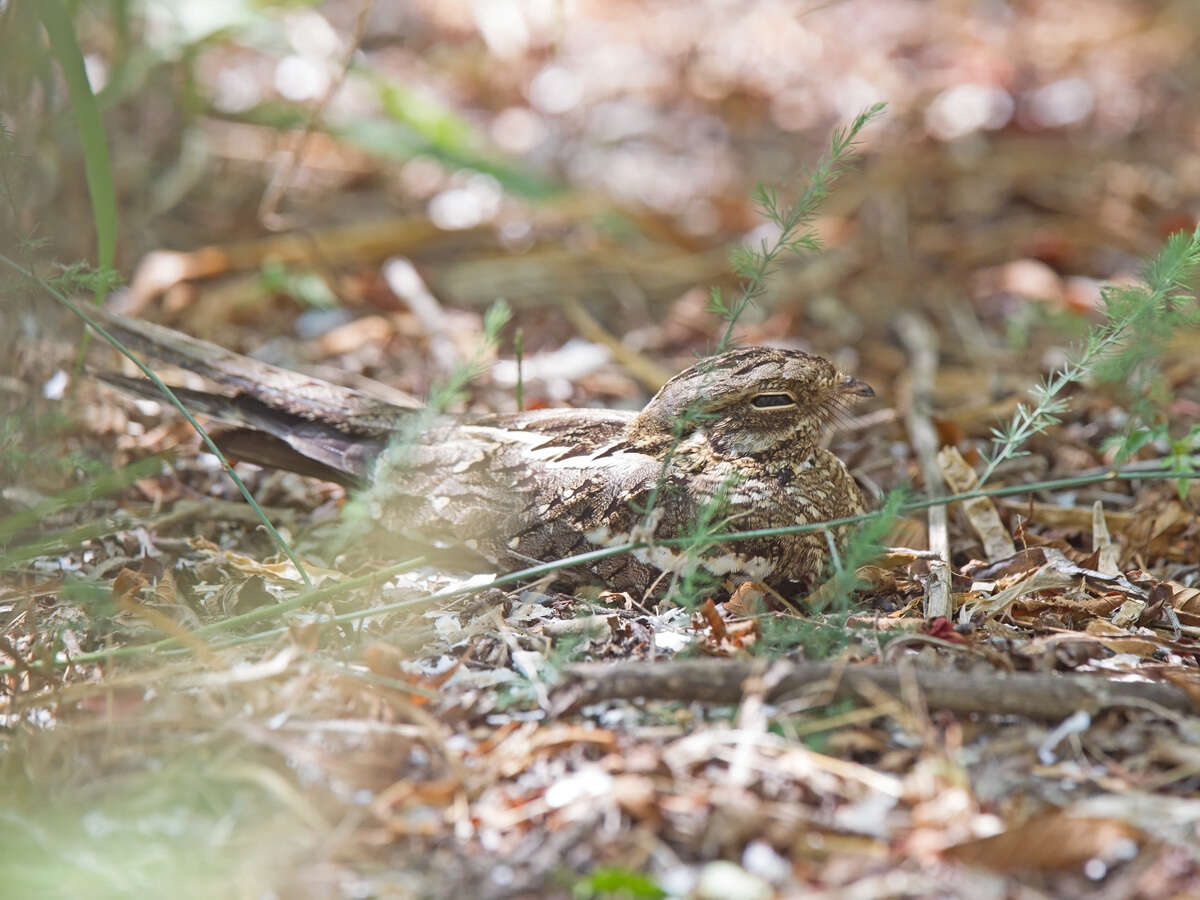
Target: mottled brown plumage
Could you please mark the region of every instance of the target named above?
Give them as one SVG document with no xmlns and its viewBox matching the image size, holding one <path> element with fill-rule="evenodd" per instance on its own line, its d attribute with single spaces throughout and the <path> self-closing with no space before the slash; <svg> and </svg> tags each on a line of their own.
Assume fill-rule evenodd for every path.
<svg viewBox="0 0 1200 900">
<path fill-rule="evenodd" d="M 453 421 L 373 399 L 366 394 L 259 363 L 166 329 L 106 314 L 105 324 L 147 353 L 187 367 L 218 383 L 227 394 L 183 391 L 182 399 L 200 411 L 241 426 L 221 439 L 237 458 L 369 486 L 365 494 L 370 517 L 383 531 L 416 545 L 462 549 L 508 571 L 582 552 L 631 536 L 664 538 L 688 535 L 701 509 L 723 494 L 722 517 L 736 530 L 776 527 L 850 516 L 865 510 L 864 497 L 840 460 L 817 443 L 833 414 L 871 392 L 869 386 L 839 373 L 829 361 L 797 351 L 762 348 L 738 349 L 704 361 L 671 378 L 640 412 L 570 409 L 504 414 Z M 815 533 L 741 541 L 717 548 L 705 565 L 716 574 L 747 576 L 774 585 L 814 580 L 828 551 L 825 535 Z M 601 560 L 590 569 L 616 589 L 643 591 L 676 563 L 677 553 L 658 544 L 638 553 Z M 653 496 L 655 514 L 644 515 Z"/>
</svg>

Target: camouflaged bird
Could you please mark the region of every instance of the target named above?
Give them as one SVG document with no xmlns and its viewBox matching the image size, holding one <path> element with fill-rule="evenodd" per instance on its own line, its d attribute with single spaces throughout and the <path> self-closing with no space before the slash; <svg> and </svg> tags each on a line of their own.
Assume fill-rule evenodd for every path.
<svg viewBox="0 0 1200 900">
<path fill-rule="evenodd" d="M 555 560 L 634 537 L 663 539 L 688 535 L 701 512 L 714 504 L 731 531 L 770 528 L 852 516 L 865 510 L 864 496 L 842 462 L 818 443 L 831 418 L 859 398 L 874 396 L 870 386 L 837 371 L 827 360 L 798 351 L 755 347 L 731 351 L 702 361 L 670 379 L 641 410 L 555 409 L 450 420 L 254 360 L 159 326 L 102 313 L 102 324 L 136 349 L 215 381 L 220 392 L 175 391 L 189 408 L 239 426 L 217 438 L 227 453 L 242 460 L 366 487 L 366 505 L 376 526 L 412 545 L 465 550 L 506 571 Z M 720 545 L 704 564 L 713 574 L 748 577 L 778 588 L 792 581 L 810 585 L 819 574 L 828 551 L 824 533 L 742 540 Z M 678 552 L 661 545 L 595 562 L 588 569 L 614 589 L 643 592 L 680 564 Z M 153 397 L 148 382 L 109 376 L 120 387 Z"/>
</svg>

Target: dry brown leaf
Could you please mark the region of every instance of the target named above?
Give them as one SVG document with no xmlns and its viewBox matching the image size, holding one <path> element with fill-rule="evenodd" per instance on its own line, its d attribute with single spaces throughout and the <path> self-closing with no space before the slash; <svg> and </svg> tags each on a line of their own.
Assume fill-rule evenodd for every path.
<svg viewBox="0 0 1200 900">
<path fill-rule="evenodd" d="M 228 565 L 240 573 L 249 576 L 258 576 L 271 582 L 292 585 L 301 584 L 303 580 L 292 561 L 286 560 L 270 563 L 257 560 L 252 557 L 232 550 L 220 548 L 211 542 L 199 537 L 195 537 L 189 542 L 193 549 L 206 553 L 217 563 Z M 343 578 L 343 574 L 334 570 L 325 569 L 308 564 L 304 567 L 314 585 L 330 578 Z"/>
<path fill-rule="evenodd" d="M 1063 280 L 1053 268 L 1039 259 L 1023 258 L 1009 261 L 1004 264 L 981 270 L 976 277 L 975 291 L 981 296 L 997 294 L 1007 294 L 1032 300 L 1046 301 L 1055 304 L 1062 304 L 1065 296 Z"/>
<path fill-rule="evenodd" d="M 451 666 L 434 676 L 418 676 L 402 668 L 402 663 L 406 657 L 402 652 L 387 644 L 378 642 L 371 645 L 366 652 L 366 660 L 368 668 L 372 673 L 381 677 L 409 683 L 422 693 L 414 693 L 407 698 L 415 705 L 423 705 L 429 701 L 429 695 L 435 693 L 446 683 L 473 654 L 473 646 L 467 648 L 466 652 Z"/>
<path fill-rule="evenodd" d="M 535 757 L 577 744 L 595 745 L 609 752 L 616 748 L 616 734 L 610 730 L 584 725 L 557 724 L 540 727 L 533 723 L 526 723 L 522 728 L 517 729 L 496 747 L 492 754 L 499 773 L 504 777 L 512 777 L 526 770 Z"/>
<path fill-rule="evenodd" d="M 1138 620 L 1137 624 L 1148 626 L 1158 621 L 1163 615 L 1163 609 L 1172 601 L 1173 591 L 1172 586 L 1164 582 L 1158 582 L 1150 590 Z"/>
<path fill-rule="evenodd" d="M 115 577 L 111 590 L 113 600 L 120 606 L 130 600 L 148 584 L 147 579 L 139 573 L 126 567 L 121 569 Z"/>
<path fill-rule="evenodd" d="M 371 810 L 393 836 L 428 835 L 436 834 L 442 826 L 439 815 L 424 815 L 423 813 L 437 811 L 446 814 L 462 788 L 459 778 L 451 776 L 429 781 L 421 781 L 405 779 L 397 782 L 380 792 L 371 805 Z M 410 817 L 403 813 L 410 808 L 419 814 Z"/>
<path fill-rule="evenodd" d="M 1111 615 L 1111 623 L 1118 628 L 1126 629 L 1137 624 L 1145 614 L 1146 604 L 1143 600 L 1131 599 L 1124 600 L 1121 604 Z"/>
<path fill-rule="evenodd" d="M 1032 573 L 1021 578 L 1011 585 L 990 596 L 983 596 L 963 603 L 959 611 L 959 622 L 968 622 L 974 616 L 979 614 L 990 615 L 997 614 L 1019 599 L 1029 594 L 1044 590 L 1066 588 L 1075 582 L 1073 577 L 1061 571 L 1051 563 L 1047 563 Z"/>
<path fill-rule="evenodd" d="M 765 598 L 765 593 L 761 586 L 749 581 L 744 581 L 735 588 L 728 601 L 724 604 L 727 612 L 733 616 L 741 617 L 754 615 L 762 609 L 762 604 Z"/>
<path fill-rule="evenodd" d="M 1092 513 L 1093 551 L 1097 553 L 1096 569 L 1106 575 L 1116 575 L 1120 571 L 1118 563 L 1120 555 L 1120 547 L 1111 541 L 1104 512 L 1102 501 L 1096 500 L 1093 506 Z"/>
<path fill-rule="evenodd" d="M 1071 507 L 1039 502 L 1032 503 L 1022 500 L 1001 500 L 999 504 L 1001 508 L 1009 512 L 1018 514 L 1032 521 L 1055 528 L 1075 528 L 1082 531 L 1092 526 L 1094 511 L 1086 507 Z M 1112 532 L 1120 532 L 1138 518 L 1134 514 L 1104 510 L 1104 518 L 1108 529 Z"/>
<path fill-rule="evenodd" d="M 904 548 L 912 548 L 918 551 L 928 550 L 929 544 L 926 522 L 916 518 L 900 518 L 893 525 L 887 539 L 888 545 L 898 545 Z M 880 565 L 887 565 L 883 561 Z"/>
<path fill-rule="evenodd" d="M 1160 648 L 1156 642 L 1133 637 L 1125 638 L 1104 638 L 1099 641 L 1102 646 L 1116 654 L 1127 654 L 1145 659 L 1153 656 Z"/>
<path fill-rule="evenodd" d="M 1176 501 L 1172 500 L 1163 507 L 1155 517 L 1148 538 L 1152 540 L 1179 526 L 1189 524 L 1193 516 L 1183 505 Z"/>
<path fill-rule="evenodd" d="M 1165 582 L 1173 589 L 1173 595 L 1171 599 L 1172 606 L 1177 610 L 1196 614 L 1200 614 L 1200 588 L 1184 586 L 1175 582 Z"/>
<path fill-rule="evenodd" d="M 643 775 L 626 774 L 615 776 L 612 783 L 613 797 L 619 807 L 633 818 L 639 820 L 656 820 L 660 818 L 656 791 L 653 779 Z"/>
<path fill-rule="evenodd" d="M 1132 849 L 1143 841 L 1142 833 L 1125 822 L 1113 819 L 1075 817 L 1066 812 L 1057 811 L 1041 815 L 996 835 L 959 844 L 944 850 L 943 855 L 958 862 L 999 871 L 1032 870 L 1060 870 L 1079 866 L 1091 859 L 1128 858 Z"/>
<path fill-rule="evenodd" d="M 158 608 L 140 602 L 136 597 L 149 582 L 144 575 L 124 567 L 113 580 L 112 597 L 118 608 L 141 619 L 164 634 L 175 638 L 211 665 L 224 665 L 207 643 L 193 634 L 188 628 Z M 155 600 L 168 608 L 179 607 L 173 579 L 168 574 L 156 588 Z"/>
<path fill-rule="evenodd" d="M 317 343 L 318 352 L 325 356 L 336 356 L 353 352 L 366 345 L 385 345 L 396 330 L 389 319 L 379 315 L 370 315 L 358 318 L 324 333 Z"/>
<path fill-rule="evenodd" d="M 616 748 L 616 735 L 612 730 L 583 725 L 555 725 L 542 728 L 535 732 L 529 742 L 530 748 L 534 751 L 542 751 L 575 744 L 583 743 L 597 745 L 611 750 Z"/>
</svg>

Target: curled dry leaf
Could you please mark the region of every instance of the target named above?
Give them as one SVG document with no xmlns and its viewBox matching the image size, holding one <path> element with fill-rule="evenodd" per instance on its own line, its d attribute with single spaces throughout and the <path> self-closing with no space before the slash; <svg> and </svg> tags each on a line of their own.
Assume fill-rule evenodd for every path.
<svg viewBox="0 0 1200 900">
<path fill-rule="evenodd" d="M 1111 541 L 1105 516 L 1102 501 L 1098 500 L 1093 504 L 1093 522 L 1092 526 L 1093 540 L 1093 550 L 1097 555 L 1096 569 L 1107 575 L 1115 575 L 1120 573 L 1119 562 L 1120 546 Z"/>
<path fill-rule="evenodd" d="M 1187 587 L 1176 582 L 1165 582 L 1172 590 L 1171 605 L 1178 611 L 1200 614 L 1200 587 Z"/>
<path fill-rule="evenodd" d="M 220 547 L 203 538 L 197 537 L 191 539 L 190 543 L 193 549 L 209 556 L 213 562 L 230 566 L 236 571 L 247 576 L 258 576 L 271 583 L 294 586 L 302 583 L 302 578 L 294 565 L 288 560 L 271 563 L 263 562 L 245 554 Z M 315 585 L 329 578 L 343 578 L 342 573 L 332 570 L 320 568 L 309 563 L 304 567 Z"/>
<path fill-rule="evenodd" d="M 751 581 L 744 581 L 735 588 L 728 601 L 724 604 L 727 612 L 735 616 L 749 616 L 755 614 L 761 607 L 766 595 L 761 586 Z"/>
</svg>

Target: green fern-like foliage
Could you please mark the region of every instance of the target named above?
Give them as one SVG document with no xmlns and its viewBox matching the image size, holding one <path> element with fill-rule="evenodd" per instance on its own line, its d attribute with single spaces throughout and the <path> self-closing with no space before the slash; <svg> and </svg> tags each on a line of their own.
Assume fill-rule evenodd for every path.
<svg viewBox="0 0 1200 900">
<path fill-rule="evenodd" d="M 1200 325 L 1200 314 L 1190 287 L 1200 266 L 1200 227 L 1190 233 L 1180 231 L 1170 236 L 1159 253 L 1143 270 L 1140 285 L 1106 287 L 1103 293 L 1105 321 L 1090 330 L 1084 342 L 1069 361 L 1030 391 L 1033 403 L 1019 405 L 1011 420 L 993 429 L 993 447 L 979 480 L 982 486 L 1002 462 L 1028 453 L 1023 448 L 1030 438 L 1059 423 L 1070 405 L 1063 393 L 1068 386 L 1095 378 L 1122 385 L 1129 395 L 1134 413 L 1127 432 L 1133 446 L 1139 440 L 1132 436 L 1159 418 L 1168 398 L 1161 382 L 1160 364 L 1168 339 L 1180 329 Z"/>
</svg>

